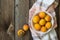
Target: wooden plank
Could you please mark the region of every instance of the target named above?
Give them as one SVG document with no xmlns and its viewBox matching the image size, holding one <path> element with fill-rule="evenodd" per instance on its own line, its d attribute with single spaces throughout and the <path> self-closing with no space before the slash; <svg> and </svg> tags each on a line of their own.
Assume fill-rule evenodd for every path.
<svg viewBox="0 0 60 40">
<path fill-rule="evenodd" d="M 11 21 L 14 21 L 13 17 L 14 17 L 13 13 L 14 15 L 14 0 L 0 0 L 0 40 L 12 40 L 11 37 L 9 37 L 8 33 L 7 35 L 7 30 Z M 14 38 L 14 37 L 13 36 L 13 38 Z"/>
<path fill-rule="evenodd" d="M 59 13 L 58 16 L 58 21 L 57 19 L 58 23 L 58 30 L 57 31 L 59 40 L 60 40 L 60 6 L 59 4 L 57 11 L 58 10 L 59 10 L 58 13 Z M 60 4 L 60 2 L 58 3 Z"/>
<path fill-rule="evenodd" d="M 59 6 L 59 25 L 60 23 L 60 4 Z M 60 29 L 59 30 L 59 40 L 60 40 Z M 60 25 L 58 26 L 60 27 Z"/>
<path fill-rule="evenodd" d="M 55 11 L 56 11 L 57 22 L 58 26 L 57 25 L 56 32 L 59 40 L 60 40 L 60 33 L 59 29 L 60 31 L 59 27 L 60 29 L 59 25 L 60 21 L 59 23 L 59 5 Z M 58 14 L 57 15 L 57 13 L 58 13 Z"/>
<path fill-rule="evenodd" d="M 31 8 L 33 4 L 33 2 L 34 4 L 36 0 L 29 0 L 29 8 Z"/>
<path fill-rule="evenodd" d="M 17 36 L 17 31 L 20 29 L 22 29 L 23 25 L 28 23 L 29 10 L 29 0 L 15 0 L 15 40 L 32 40 L 31 36 L 30 31 L 26 32 L 26 34 L 21 38 Z"/>
<path fill-rule="evenodd" d="M 60 5 L 58 5 L 58 6 L 55 11 L 56 11 L 57 22 L 58 26 L 57 25 L 56 31 L 58 38 L 58 40 L 60 40 L 60 24 L 59 26 L 60 22 L 59 19 L 60 21 L 59 16 L 60 18 L 60 13 L 59 10 L 60 12 L 59 6 L 60 8 Z M 56 0 L 58 3 L 59 4 L 59 0 Z"/>
</svg>

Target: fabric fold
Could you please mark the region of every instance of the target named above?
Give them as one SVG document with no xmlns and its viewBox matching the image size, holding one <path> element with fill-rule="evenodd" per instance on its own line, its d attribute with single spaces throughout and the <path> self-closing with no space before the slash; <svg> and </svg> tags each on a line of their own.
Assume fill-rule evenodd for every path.
<svg viewBox="0 0 60 40">
<path fill-rule="evenodd" d="M 33 28 L 32 30 L 31 21 L 32 17 L 34 14 L 35 13 L 42 9 L 42 11 L 46 11 L 48 7 L 52 5 L 53 2 L 54 4 L 55 0 L 37 0 L 29 11 L 29 24 L 28 22 L 29 26 L 32 36 L 33 40 L 58 40 L 56 32 L 54 28 L 49 32 L 45 34 L 35 32 Z M 50 12 L 53 14 L 51 14 L 54 18 L 55 16 L 56 15 L 54 10 L 50 10 L 54 12 Z M 41 6 L 41 2 L 43 2 L 42 4 Z M 40 10 L 40 8 L 41 8 L 41 9 Z"/>
</svg>

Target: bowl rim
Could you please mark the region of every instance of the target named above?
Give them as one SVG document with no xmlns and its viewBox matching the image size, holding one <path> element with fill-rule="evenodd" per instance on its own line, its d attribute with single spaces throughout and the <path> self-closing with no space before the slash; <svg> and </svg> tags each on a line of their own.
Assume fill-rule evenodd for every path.
<svg viewBox="0 0 60 40">
<path fill-rule="evenodd" d="M 37 12 L 34 14 L 33 15 L 31 19 L 31 25 L 33 30 L 38 33 L 47 33 L 53 29 L 54 21 L 53 17 L 49 12 L 45 11 L 41 11 Z M 51 16 L 51 20 L 52 26 L 48 31 L 44 32 L 35 30 L 33 26 L 32 20 L 34 16 L 39 13 L 39 12 L 44 12 L 50 16 Z"/>
</svg>

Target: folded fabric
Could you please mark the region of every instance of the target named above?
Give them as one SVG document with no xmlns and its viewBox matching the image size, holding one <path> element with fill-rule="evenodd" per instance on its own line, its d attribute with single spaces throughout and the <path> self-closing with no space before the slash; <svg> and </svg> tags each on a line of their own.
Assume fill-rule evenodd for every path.
<svg viewBox="0 0 60 40">
<path fill-rule="evenodd" d="M 37 0 L 29 11 L 29 27 L 30 27 L 30 31 L 31 31 L 32 36 L 33 40 L 58 40 L 57 35 L 54 29 L 52 29 L 51 31 L 45 34 L 40 34 L 36 32 L 32 29 L 32 27 L 31 27 L 31 19 L 35 12 L 36 13 L 37 11 L 42 10 L 43 11 L 47 10 L 47 8 L 51 5 L 52 5 L 53 2 L 56 0 Z M 54 18 L 56 14 L 55 14 L 55 11 L 54 10 L 51 10 L 52 12 L 51 12 L 52 14 L 51 14 Z M 41 5 L 41 3 L 43 4 Z M 41 9 L 40 8 L 41 7 Z M 42 2 L 43 2 L 43 3 Z"/>
</svg>

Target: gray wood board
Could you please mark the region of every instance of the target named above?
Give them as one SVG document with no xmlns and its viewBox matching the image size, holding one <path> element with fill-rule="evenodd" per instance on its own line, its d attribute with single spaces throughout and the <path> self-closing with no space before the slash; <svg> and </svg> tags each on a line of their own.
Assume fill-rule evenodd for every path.
<svg viewBox="0 0 60 40">
<path fill-rule="evenodd" d="M 7 33 L 7 30 L 11 21 L 14 21 L 13 17 L 14 19 L 14 0 L 0 0 L 0 40 L 12 40 Z M 14 38 L 14 37 L 13 36 L 13 38 Z"/>
<path fill-rule="evenodd" d="M 29 0 L 16 0 L 15 3 L 15 40 L 32 40 L 31 36 L 30 31 L 26 32 L 26 34 L 21 38 L 17 36 L 17 32 L 20 28 L 21 30 L 24 24 L 28 24 L 28 19 L 29 15 L 28 17 L 29 13 Z"/>
</svg>

